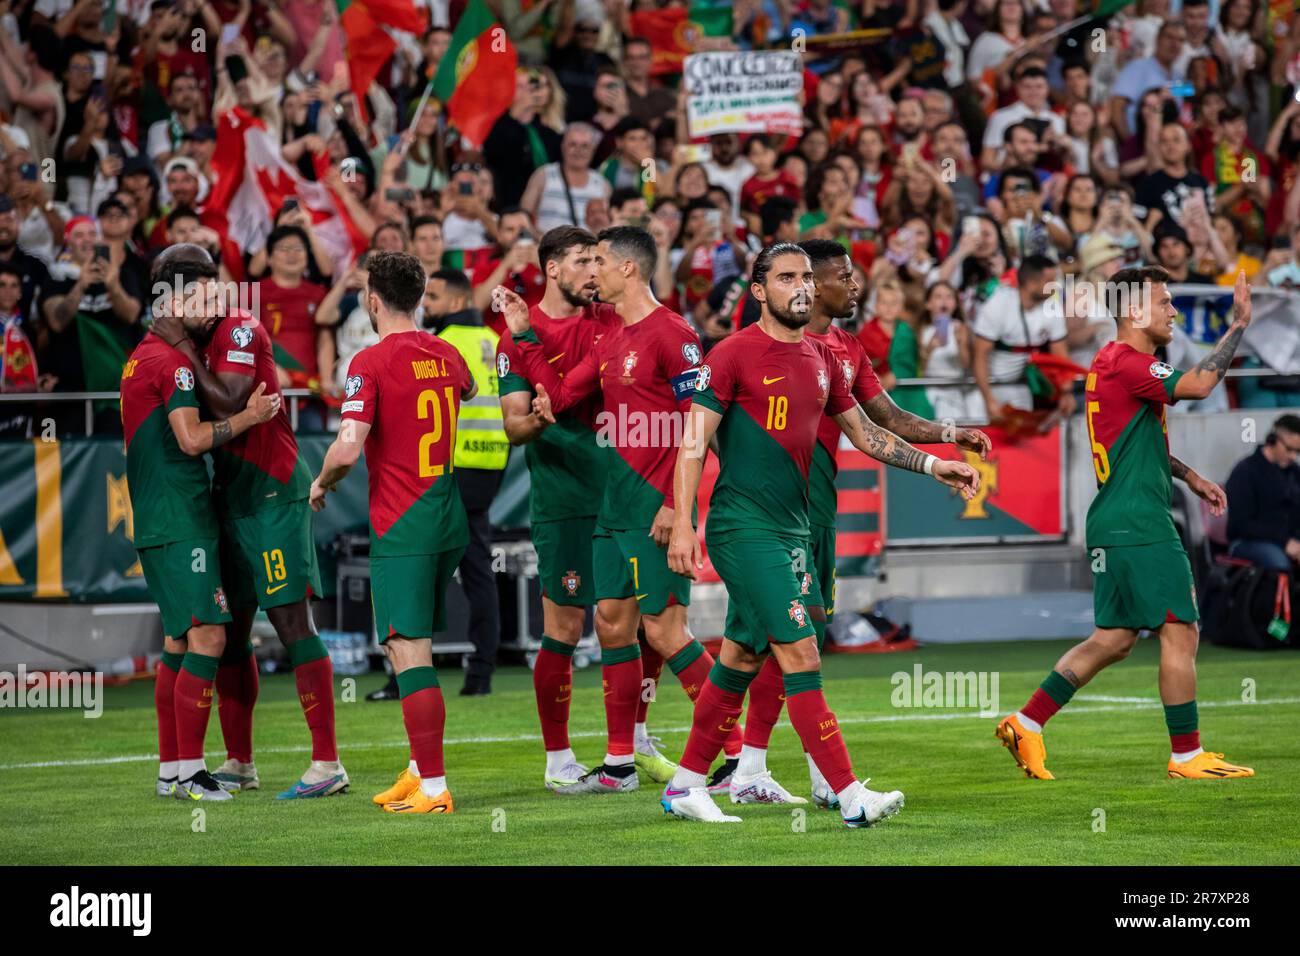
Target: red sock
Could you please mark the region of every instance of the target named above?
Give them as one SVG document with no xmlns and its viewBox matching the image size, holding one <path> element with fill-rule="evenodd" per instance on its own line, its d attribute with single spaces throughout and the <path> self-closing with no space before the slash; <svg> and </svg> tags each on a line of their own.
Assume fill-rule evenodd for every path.
<svg viewBox="0 0 1300 956">
<path fill-rule="evenodd" d="M 1045 725 L 1048 720 L 1059 711 L 1062 705 L 1058 703 L 1041 688 L 1037 688 L 1021 711 L 1024 715 L 1040 725 Z"/>
<path fill-rule="evenodd" d="M 785 702 L 782 671 L 774 656 L 769 657 L 750 686 L 749 695 L 749 704 L 745 719 L 744 732 L 744 745 L 765 749 L 769 746 L 771 733 L 780 715 Z"/>
<path fill-rule="evenodd" d="M 629 647 L 603 651 L 602 675 L 608 734 L 607 753 L 612 756 L 631 756 L 634 751 L 635 725 L 642 680 L 642 669 L 638 646 L 634 644 Z"/>
<path fill-rule="evenodd" d="M 1190 733 L 1173 735 L 1170 735 L 1171 743 L 1171 752 L 1176 754 L 1187 753 L 1195 751 L 1201 747 L 1199 735 L 1199 730 Z"/>
<path fill-rule="evenodd" d="M 214 696 L 213 686 L 219 658 L 188 652 L 174 683 L 173 704 L 175 714 L 177 755 L 178 760 L 202 760 L 204 756 L 204 743 Z"/>
<path fill-rule="evenodd" d="M 812 758 L 834 792 L 839 793 L 856 780 L 844 740 L 835 716 L 829 709 L 821 689 L 815 688 L 787 695 L 786 705 L 791 721 L 803 744 L 805 750 Z"/>
<path fill-rule="evenodd" d="M 664 664 L 664 659 L 657 650 L 646 643 L 641 645 L 642 677 L 642 690 L 638 698 L 638 704 L 636 716 L 636 724 L 642 724 L 646 722 L 649 705 L 655 696 L 658 684 Z M 653 686 L 646 686 L 646 680 L 653 681 Z"/>
<path fill-rule="evenodd" d="M 218 714 L 228 757 L 246 763 L 252 762 L 252 735 L 253 713 L 259 690 L 259 677 L 255 657 L 251 652 L 237 661 L 229 663 L 224 662 L 219 666 L 215 684 L 218 697 Z"/>
<path fill-rule="evenodd" d="M 333 694 L 333 674 L 331 658 L 327 655 L 296 666 L 294 672 L 299 698 L 312 739 L 312 760 L 332 762 L 338 759 L 335 731 L 335 712 Z"/>
<path fill-rule="evenodd" d="M 155 693 L 154 701 L 158 724 L 159 756 L 161 762 L 173 762 L 177 760 L 177 747 L 174 692 L 178 671 L 164 659 L 159 662 L 156 672 Z M 182 655 L 176 653 L 175 657 L 180 658 Z"/>
<path fill-rule="evenodd" d="M 411 756 L 415 761 L 421 778 L 444 776 L 443 741 L 445 722 L 445 706 L 440 686 L 426 687 L 402 697 L 401 702 L 404 721 L 410 745 Z"/>
<path fill-rule="evenodd" d="M 570 745 L 568 733 L 568 726 L 572 693 L 572 647 L 544 636 L 533 668 L 533 683 L 545 750 L 549 752 L 568 749 Z"/>
<path fill-rule="evenodd" d="M 692 772 L 707 775 L 714 760 L 734 731 L 743 706 L 744 693 L 724 690 L 711 680 L 706 680 L 696 700 L 691 731 L 680 764 L 682 768 Z"/>
</svg>

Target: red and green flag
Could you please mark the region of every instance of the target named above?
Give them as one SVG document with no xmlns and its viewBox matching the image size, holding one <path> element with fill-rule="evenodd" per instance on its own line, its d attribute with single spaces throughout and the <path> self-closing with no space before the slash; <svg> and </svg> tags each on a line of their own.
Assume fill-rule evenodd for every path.
<svg viewBox="0 0 1300 956">
<path fill-rule="evenodd" d="M 396 30 L 422 35 L 426 25 L 425 15 L 416 8 L 413 0 L 336 0 L 340 15 L 340 22 L 345 36 L 351 87 L 365 118 L 365 95 L 381 69 L 388 62 L 396 48 L 396 41 L 384 30 L 385 26 Z"/>
<path fill-rule="evenodd" d="M 517 56 L 515 49 L 483 0 L 471 0 L 455 27 L 449 48 L 439 64 L 433 79 L 433 93 L 445 106 L 449 119 L 469 144 L 481 146 L 496 120 L 509 108 L 514 97 Z"/>
<path fill-rule="evenodd" d="M 732 10 L 730 6 L 713 6 L 695 5 L 688 10 L 680 7 L 638 12 L 631 14 L 632 34 L 650 41 L 652 48 L 652 75 L 681 73 L 683 57 L 694 51 L 696 41 L 703 36 L 730 36 L 732 32 Z"/>
</svg>

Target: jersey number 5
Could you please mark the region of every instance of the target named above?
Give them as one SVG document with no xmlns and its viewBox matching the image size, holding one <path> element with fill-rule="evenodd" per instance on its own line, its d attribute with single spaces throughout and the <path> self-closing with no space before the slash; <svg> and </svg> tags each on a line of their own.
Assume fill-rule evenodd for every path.
<svg viewBox="0 0 1300 956">
<path fill-rule="evenodd" d="M 1110 468 L 1107 451 L 1104 445 L 1098 442 L 1095 436 L 1093 420 L 1093 415 L 1101 409 L 1098 401 L 1089 401 L 1087 405 L 1087 425 L 1091 445 L 1094 469 L 1098 482 L 1103 483 L 1109 478 Z"/>
<path fill-rule="evenodd" d="M 433 419 L 432 430 L 422 435 L 419 444 L 419 476 L 423 478 L 440 476 L 452 470 L 451 460 L 454 450 L 456 433 L 455 394 L 453 385 L 443 388 L 446 404 L 446 413 L 449 426 L 448 461 L 445 465 L 432 463 L 432 447 L 441 440 L 443 431 L 443 404 L 436 390 L 426 389 L 419 394 L 417 401 L 417 416 L 420 420 Z"/>
</svg>

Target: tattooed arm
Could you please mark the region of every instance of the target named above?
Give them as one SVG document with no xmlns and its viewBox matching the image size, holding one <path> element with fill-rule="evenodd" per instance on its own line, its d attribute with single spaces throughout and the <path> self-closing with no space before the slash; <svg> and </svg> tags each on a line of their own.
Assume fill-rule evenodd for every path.
<svg viewBox="0 0 1300 956">
<path fill-rule="evenodd" d="M 270 420 L 280 410 L 281 395 L 265 395 L 265 383 L 261 383 L 249 398 L 246 407 L 229 418 L 207 422 L 199 421 L 199 408 L 191 406 L 178 408 L 168 413 L 168 421 L 180 449 L 187 455 L 198 456 L 227 442 L 257 424 Z"/>
<path fill-rule="evenodd" d="M 857 404 L 833 417 L 855 447 L 875 459 L 905 470 L 929 474 L 942 483 L 960 490 L 967 499 L 972 498 L 979 486 L 979 476 L 975 469 L 963 462 L 955 462 L 937 458 L 915 448 L 892 432 L 874 423 L 861 406 Z"/>
<path fill-rule="evenodd" d="M 862 405 L 872 422 L 906 440 L 921 443 L 951 443 L 968 450 L 977 451 L 984 457 L 991 448 L 991 441 L 982 431 L 924 419 L 897 406 L 886 392 L 882 392 Z"/>
<path fill-rule="evenodd" d="M 1192 492 L 1207 502 L 1213 515 L 1217 517 L 1225 513 L 1227 506 L 1226 494 L 1220 486 L 1200 475 L 1182 461 L 1170 454 L 1169 458 L 1172 477 L 1183 481 Z"/>
<path fill-rule="evenodd" d="M 1174 398 L 1179 399 L 1205 399 L 1224 378 L 1251 318 L 1250 289 L 1243 272 L 1239 272 L 1234 290 L 1234 319 L 1227 332 L 1210 353 L 1193 368 L 1182 376 L 1175 387 Z"/>
</svg>

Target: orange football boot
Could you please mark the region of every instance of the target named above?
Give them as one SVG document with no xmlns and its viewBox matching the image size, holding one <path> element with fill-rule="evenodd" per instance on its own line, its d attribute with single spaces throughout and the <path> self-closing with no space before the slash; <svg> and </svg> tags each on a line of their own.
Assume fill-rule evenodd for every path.
<svg viewBox="0 0 1300 956">
<path fill-rule="evenodd" d="M 1183 763 L 1177 763 L 1171 758 L 1168 765 L 1168 776 L 1172 779 L 1215 779 L 1249 777 L 1254 776 L 1254 770 L 1248 767 L 1238 766 L 1226 762 L 1222 753 L 1203 752 Z"/>
<path fill-rule="evenodd" d="M 384 808 L 386 812 L 395 813 L 416 813 L 449 814 L 455 809 L 449 791 L 444 791 L 436 797 L 427 797 L 418 786 L 403 800 L 387 803 Z"/>
<path fill-rule="evenodd" d="M 403 769 L 392 786 L 372 797 L 372 802 L 380 806 L 384 806 L 389 803 L 401 801 L 411 794 L 413 790 L 419 790 L 420 778 L 408 769 Z"/>
<path fill-rule="evenodd" d="M 1019 720 L 1017 714 L 1012 714 L 999 722 L 994 734 L 1010 752 L 1017 764 L 1029 778 L 1047 780 L 1056 779 L 1045 767 L 1046 754 L 1042 734 L 1026 730 Z"/>
</svg>

